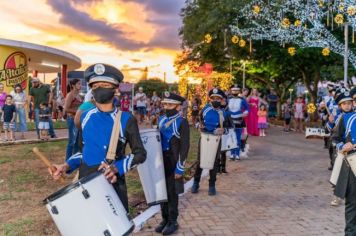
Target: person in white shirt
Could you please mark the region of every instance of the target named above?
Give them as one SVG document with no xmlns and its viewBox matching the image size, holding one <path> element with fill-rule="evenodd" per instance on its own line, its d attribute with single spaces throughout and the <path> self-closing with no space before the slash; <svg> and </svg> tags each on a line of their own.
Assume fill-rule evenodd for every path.
<svg viewBox="0 0 356 236">
<path fill-rule="evenodd" d="M 142 123 L 145 117 L 147 110 L 146 111 L 147 103 L 147 97 L 145 93 L 143 93 L 143 88 L 141 87 L 139 87 L 139 91 L 136 94 L 134 98 L 136 102 L 137 110 L 139 117 L 139 123 Z"/>
</svg>

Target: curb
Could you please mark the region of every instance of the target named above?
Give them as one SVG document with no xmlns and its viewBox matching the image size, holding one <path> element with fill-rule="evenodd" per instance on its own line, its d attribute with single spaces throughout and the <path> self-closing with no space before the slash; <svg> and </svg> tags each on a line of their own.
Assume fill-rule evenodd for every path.
<svg viewBox="0 0 356 236">
<path fill-rule="evenodd" d="M 13 142 L 0 142 L 0 147 L 5 146 L 17 145 L 24 144 L 32 144 L 39 143 L 52 142 L 56 142 L 61 141 L 69 139 L 67 138 L 61 137 L 63 138 L 53 138 L 45 141 L 45 140 L 32 139 L 22 140 L 17 140 Z"/>
</svg>

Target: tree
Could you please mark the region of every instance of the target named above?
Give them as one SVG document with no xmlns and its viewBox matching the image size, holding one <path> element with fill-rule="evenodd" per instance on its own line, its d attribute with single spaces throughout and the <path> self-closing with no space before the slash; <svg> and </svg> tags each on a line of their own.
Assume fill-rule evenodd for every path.
<svg viewBox="0 0 356 236">
<path fill-rule="evenodd" d="M 162 95 L 163 92 L 167 90 L 168 90 L 169 87 L 167 83 L 165 83 L 161 80 L 157 78 L 153 78 L 145 80 L 140 80 L 135 86 L 135 90 L 138 90 L 139 87 L 142 87 L 147 96 L 152 96 L 153 92 L 156 91 L 158 95 Z"/>
</svg>

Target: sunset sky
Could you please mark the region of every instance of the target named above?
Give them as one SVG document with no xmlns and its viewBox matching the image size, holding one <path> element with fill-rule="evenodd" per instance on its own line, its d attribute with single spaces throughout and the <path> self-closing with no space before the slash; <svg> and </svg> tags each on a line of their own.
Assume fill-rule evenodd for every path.
<svg viewBox="0 0 356 236">
<path fill-rule="evenodd" d="M 178 34 L 178 30 L 181 25 L 180 10 L 184 5 L 184 0 L 29 0 L 0 0 L 0 38 L 12 39 L 50 46 L 72 53 L 81 58 L 83 68 L 93 63 L 101 62 L 115 65 L 125 73 L 128 82 L 141 77 L 143 69 L 147 66 L 149 70 L 149 77 L 158 77 L 163 78 L 163 73 L 167 72 L 167 83 L 177 80 L 174 70 L 173 63 L 175 56 L 180 50 L 180 40 Z"/>
</svg>

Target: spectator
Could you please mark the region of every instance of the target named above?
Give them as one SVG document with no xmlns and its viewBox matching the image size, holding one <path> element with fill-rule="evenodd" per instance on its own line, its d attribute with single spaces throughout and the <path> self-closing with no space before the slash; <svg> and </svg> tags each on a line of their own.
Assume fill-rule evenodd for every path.
<svg viewBox="0 0 356 236">
<path fill-rule="evenodd" d="M 186 97 L 184 97 L 185 99 L 181 106 L 182 117 L 186 119 L 187 117 L 188 109 L 189 105 L 187 100 Z"/>
<path fill-rule="evenodd" d="M 139 117 L 139 123 L 142 123 L 144 120 L 146 114 L 147 98 L 145 93 L 143 93 L 143 88 L 141 87 L 139 87 L 139 91 L 136 94 L 134 99 L 136 102 L 136 106 Z"/>
<path fill-rule="evenodd" d="M 157 95 L 157 92 L 155 91 L 153 91 L 153 96 L 152 94 L 151 100 L 154 104 L 155 103 L 161 100 Z"/>
<path fill-rule="evenodd" d="M 2 83 L 0 83 L 0 115 L 1 119 L 3 117 L 2 114 L 3 110 L 2 109 L 5 104 L 6 100 L 7 93 L 4 90 L 4 84 Z M 0 135 L 1 133 L 2 127 L 2 123 L 3 121 L 4 120 L 0 119 Z"/>
<path fill-rule="evenodd" d="M 267 97 L 268 107 L 268 117 L 271 118 L 276 118 L 277 116 L 277 106 L 279 99 L 275 90 L 273 89 L 271 89 L 270 95 L 269 93 Z"/>
<path fill-rule="evenodd" d="M 48 107 L 51 111 L 52 103 L 51 105 L 52 98 L 52 94 L 49 86 L 45 85 L 40 82 L 38 78 L 34 77 L 32 80 L 33 85 L 31 89 L 30 90 L 30 101 L 33 101 L 34 105 L 35 119 L 36 128 L 38 139 L 40 139 L 40 134 L 38 126 L 39 122 L 39 106 L 41 102 L 45 102 L 48 103 Z M 51 138 L 56 138 L 53 125 L 52 117 L 49 117 L 49 134 Z"/>
<path fill-rule="evenodd" d="M 70 81 L 70 91 L 67 95 L 65 101 L 64 107 L 64 111 L 66 115 L 68 130 L 68 142 L 66 150 L 66 160 L 74 154 L 79 151 L 79 147 L 76 145 L 76 141 L 78 136 L 78 130 L 74 123 L 74 118 L 79 106 L 83 103 L 83 99 L 80 95 L 79 93 L 81 90 L 81 81 L 78 79 L 74 79 Z"/>
<path fill-rule="evenodd" d="M 301 132 L 302 134 L 303 124 L 302 124 L 304 117 L 305 105 L 303 101 L 303 96 L 301 95 L 299 95 L 295 103 L 294 104 L 294 110 L 295 126 L 296 132 Z"/>
<path fill-rule="evenodd" d="M 250 109 L 248 116 L 248 121 L 247 128 L 248 134 L 255 136 L 259 136 L 258 123 L 258 117 L 257 112 L 258 114 L 259 105 L 261 100 L 258 95 L 258 90 L 253 88 L 251 94 L 247 100 L 249 105 Z"/>
<path fill-rule="evenodd" d="M 291 121 L 292 113 L 292 107 L 290 101 L 290 99 L 286 99 L 288 100 L 282 105 L 282 114 L 284 121 L 284 132 L 289 132 L 291 129 L 290 125 Z"/>
<path fill-rule="evenodd" d="M 258 125 L 260 136 L 266 136 L 265 131 L 268 127 L 267 120 L 267 115 L 266 106 L 263 104 L 261 104 L 258 113 Z"/>
<path fill-rule="evenodd" d="M 114 107 L 119 108 L 121 104 L 120 103 L 120 93 L 118 89 L 115 89 L 115 95 L 114 93 L 113 103 Z"/>
<path fill-rule="evenodd" d="M 5 136 L 4 140 L 6 141 L 10 140 L 11 141 L 15 141 L 14 136 L 15 121 L 16 115 L 16 109 L 15 105 L 13 105 L 12 97 L 11 95 L 7 95 L 6 98 L 5 103 L 2 109 L 3 109 L 3 115 L 2 120 L 4 121 L 3 124 L 3 128 L 5 132 Z"/>
<path fill-rule="evenodd" d="M 63 95 L 61 91 L 59 91 L 58 96 L 56 101 L 57 105 L 57 110 L 58 116 L 57 116 L 59 120 L 64 121 L 63 116 L 64 104 L 65 100 Z"/>
<path fill-rule="evenodd" d="M 48 140 L 49 121 L 49 120 L 51 116 L 51 112 L 46 102 L 42 102 L 40 103 L 39 120 L 39 124 L 40 136 L 41 140 Z"/>
<path fill-rule="evenodd" d="M 196 98 L 194 98 L 191 104 L 191 109 L 192 123 L 194 127 L 198 121 L 199 111 L 200 109 L 199 104 L 199 100 Z"/>
<path fill-rule="evenodd" d="M 130 107 L 130 102 L 129 97 L 126 93 L 123 98 L 122 100 L 121 98 L 121 104 L 120 106 L 122 111 L 130 112 L 129 111 Z"/>
<path fill-rule="evenodd" d="M 27 104 L 27 97 L 20 84 L 16 84 L 18 85 L 15 85 L 14 90 L 9 94 L 12 96 L 14 104 L 16 108 L 15 126 L 18 132 L 21 132 L 21 139 L 25 139 L 24 134 L 27 130 L 26 117 L 25 108 Z M 16 126 L 17 119 L 18 118 L 18 123 Z"/>
</svg>

